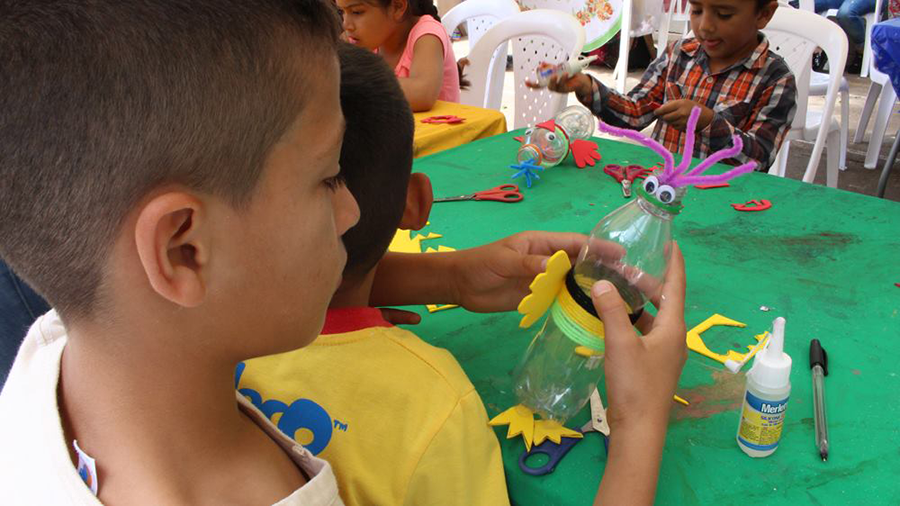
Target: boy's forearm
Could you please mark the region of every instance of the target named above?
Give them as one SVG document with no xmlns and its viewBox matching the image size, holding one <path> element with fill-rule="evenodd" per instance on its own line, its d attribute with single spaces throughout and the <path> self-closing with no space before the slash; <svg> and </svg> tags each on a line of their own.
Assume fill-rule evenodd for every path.
<svg viewBox="0 0 900 506">
<path fill-rule="evenodd" d="M 594 505 L 615 505 L 619 504 L 642 505 L 652 505 L 654 501 L 662 452 L 665 440 L 666 424 L 657 422 L 642 426 L 620 427 L 611 435 L 609 443 L 609 454 L 599 489 L 594 501 Z"/>
<path fill-rule="evenodd" d="M 642 130 L 651 124 L 656 118 L 653 112 L 662 102 L 662 94 L 652 86 L 647 88 L 649 82 L 645 79 L 634 89 L 626 95 L 609 88 L 591 76 L 591 88 L 590 93 L 576 92 L 576 96 L 581 103 L 590 109 L 594 115 L 609 124 L 617 127 Z"/>
</svg>

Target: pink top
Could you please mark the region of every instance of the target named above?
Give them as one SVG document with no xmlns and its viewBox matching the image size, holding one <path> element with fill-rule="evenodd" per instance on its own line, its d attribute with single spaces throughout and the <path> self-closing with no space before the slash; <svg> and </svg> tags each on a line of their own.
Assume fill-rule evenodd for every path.
<svg viewBox="0 0 900 506">
<path fill-rule="evenodd" d="M 396 77 L 409 78 L 415 42 L 422 36 L 431 34 L 439 38 L 443 46 L 443 84 L 437 100 L 458 103 L 460 99 L 459 78 L 456 60 L 449 37 L 442 24 L 429 15 L 422 15 L 410 31 L 405 48 L 394 70 Z"/>
</svg>

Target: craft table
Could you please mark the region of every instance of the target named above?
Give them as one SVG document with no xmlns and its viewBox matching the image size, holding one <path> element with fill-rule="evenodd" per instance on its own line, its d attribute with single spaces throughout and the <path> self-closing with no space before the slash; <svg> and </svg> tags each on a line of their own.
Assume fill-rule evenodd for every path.
<svg viewBox="0 0 900 506">
<path fill-rule="evenodd" d="M 432 154 L 468 143 L 474 140 L 505 133 L 507 128 L 505 116 L 499 111 L 472 106 L 442 101 L 437 101 L 431 110 L 423 112 L 415 113 L 414 156 L 419 157 Z M 463 123 L 453 124 L 436 124 L 422 123 L 422 120 L 434 116 L 456 116 L 464 119 Z"/>
<path fill-rule="evenodd" d="M 690 189 L 674 232 L 686 259 L 688 282 L 685 318 L 689 329 L 716 312 L 747 324 L 747 328 L 715 327 L 703 335 L 708 347 L 720 353 L 753 342 L 753 335 L 768 329 L 776 315 L 787 318 L 785 350 L 793 357 L 792 390 L 780 447 L 771 457 L 755 460 L 740 451 L 735 441 L 744 382 L 743 373 L 733 376 L 719 363 L 691 352 L 677 392 L 692 403 L 687 407 L 673 404 L 657 494 L 657 505 L 799 504 L 900 504 L 900 401 L 900 288 L 893 284 L 900 281 L 900 203 L 757 173 L 732 181 L 731 187 L 705 190 Z M 625 203 L 619 184 L 601 170 L 606 163 L 655 165 L 659 158 L 646 148 L 597 138 L 603 160 L 596 167 L 579 170 L 569 161 L 546 171 L 530 190 L 519 183 L 526 198 L 520 203 L 472 202 L 435 204 L 427 231 L 444 234 L 436 243 L 460 249 L 483 244 L 526 229 L 589 232 L 606 213 Z M 412 329 L 422 338 L 453 353 L 481 395 L 490 418 L 515 403 L 512 372 L 541 325 L 519 330 L 517 313 L 476 314 L 456 309 L 430 314 L 422 310 L 423 322 Z M 550 476 L 530 477 L 519 470 L 517 461 L 524 448 L 520 438 L 506 440 L 506 427 L 497 427 L 511 496 L 517 505 L 588 505 L 596 492 L 607 457 L 600 438 L 591 433 L 568 454 Z M 517 146 L 513 138 L 519 131 L 482 140 L 415 161 L 413 170 L 430 175 L 436 197 L 463 194 L 509 182 Z M 811 338 L 819 338 L 829 354 L 830 373 L 826 379 L 826 402 L 831 449 L 828 463 L 820 461 L 815 445 L 808 349 Z M 729 204 L 767 198 L 774 206 L 764 212 L 736 212 Z M 587 407 L 567 425 L 578 428 L 588 417 Z"/>
</svg>

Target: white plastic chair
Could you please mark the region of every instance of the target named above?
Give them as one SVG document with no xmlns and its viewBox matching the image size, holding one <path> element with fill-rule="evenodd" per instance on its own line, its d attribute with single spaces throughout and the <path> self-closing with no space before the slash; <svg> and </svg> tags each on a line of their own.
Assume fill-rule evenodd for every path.
<svg viewBox="0 0 900 506">
<path fill-rule="evenodd" d="M 628 68 L 628 62 L 631 44 L 631 40 L 649 34 L 653 31 L 653 26 L 648 26 L 641 30 L 631 30 L 634 11 L 633 4 L 633 0 L 622 0 L 622 8 L 620 38 L 619 54 L 616 66 L 613 72 L 613 77 L 615 81 L 615 89 L 620 93 L 625 93 Z M 658 24 L 664 24 L 665 16 L 659 16 L 656 20 L 663 19 Z"/>
<path fill-rule="evenodd" d="M 871 47 L 871 36 L 872 26 L 878 22 L 880 10 L 876 5 L 876 10 L 872 13 L 867 14 L 861 17 L 864 21 L 865 25 L 864 48 L 860 71 L 860 77 L 869 77 L 870 62 L 872 62 Z M 829 9 L 822 14 L 826 17 L 836 17 L 838 14 L 838 9 Z"/>
<path fill-rule="evenodd" d="M 499 22 L 487 31 L 470 50 L 467 76 L 471 82 L 469 89 L 461 91 L 461 103 L 499 110 L 502 96 L 502 83 L 506 65 L 490 64 L 496 49 L 508 41 L 512 42 L 515 88 L 515 107 L 513 128 L 522 128 L 552 118 L 565 106 L 568 96 L 561 94 L 553 93 L 546 89 L 535 90 L 525 86 L 525 79 L 534 81 L 536 68 L 541 62 L 560 63 L 578 56 L 585 43 L 584 29 L 575 18 L 560 11 L 538 9 L 518 13 Z"/>
<path fill-rule="evenodd" d="M 448 34 L 452 34 L 461 24 L 466 23 L 469 45 L 470 49 L 476 44 L 483 34 L 498 22 L 513 15 L 518 13 L 520 9 L 514 0 L 472 0 L 460 3 L 447 12 L 442 18 L 441 22 Z"/>
<path fill-rule="evenodd" d="M 839 84 L 841 115 L 840 132 L 841 153 L 839 161 L 839 166 L 840 170 L 846 170 L 846 158 L 849 134 L 849 85 L 847 79 L 842 76 Z M 812 71 L 809 86 L 809 96 L 826 96 L 829 80 L 829 74 L 822 72 Z M 813 0 L 801 0 L 799 3 L 801 9 L 811 12 L 815 12 Z M 781 4 L 779 7 L 788 8 L 792 7 L 786 4 Z"/>
<path fill-rule="evenodd" d="M 868 74 L 871 81 L 866 99 L 855 134 L 853 142 L 858 143 L 863 141 L 865 132 L 876 104 L 878 105 L 875 121 L 868 145 L 864 165 L 868 169 L 875 169 L 877 164 L 888 122 L 897 97 L 887 75 L 876 69 L 874 65 L 874 58 L 870 58 L 868 62 Z M 878 22 L 883 3 L 883 0 L 877 0 L 876 5 L 874 22 L 867 26 L 867 34 L 870 33 L 872 24 Z M 871 51 L 869 36 L 867 35 L 866 49 Z"/>
<path fill-rule="evenodd" d="M 778 8 L 768 26 L 763 30 L 769 40 L 771 50 L 783 57 L 794 74 L 797 88 L 797 111 L 792 125 L 769 173 L 784 177 L 791 140 L 801 139 L 815 142 L 803 179 L 804 183 L 814 181 L 820 159 L 827 142 L 826 179 L 828 187 L 837 187 L 840 144 L 840 125 L 832 118 L 848 51 L 848 42 L 845 34 L 837 25 L 813 13 L 799 9 Z M 829 61 L 829 76 L 824 111 L 808 111 L 808 95 L 812 55 L 817 46 L 823 49 Z"/>
<path fill-rule="evenodd" d="M 671 31 L 671 24 L 674 22 L 680 22 L 684 24 L 681 34 L 682 38 L 686 36 L 690 30 L 690 23 L 689 4 L 685 4 L 683 0 L 671 0 L 669 8 L 659 28 L 656 45 L 657 49 L 657 55 L 661 55 L 666 50 Z"/>
</svg>

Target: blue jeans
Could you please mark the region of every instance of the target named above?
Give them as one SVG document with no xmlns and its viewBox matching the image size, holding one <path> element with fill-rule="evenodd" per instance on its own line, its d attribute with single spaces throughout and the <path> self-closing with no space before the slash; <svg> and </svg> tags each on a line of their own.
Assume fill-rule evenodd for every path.
<svg viewBox="0 0 900 506">
<path fill-rule="evenodd" d="M 820 14 L 829 9 L 838 9 L 837 20 L 838 24 L 844 29 L 851 43 L 859 44 L 863 44 L 865 39 L 865 24 L 861 16 L 874 12 L 876 0 L 815 0 L 815 11 Z"/>
<path fill-rule="evenodd" d="M 12 272 L 4 262 L 0 259 L 0 388 L 4 384 L 19 348 L 29 328 L 36 318 L 49 310 L 49 305 L 26 284 Z"/>
</svg>

